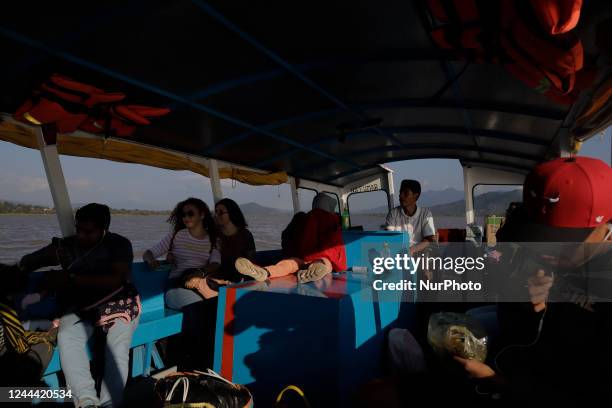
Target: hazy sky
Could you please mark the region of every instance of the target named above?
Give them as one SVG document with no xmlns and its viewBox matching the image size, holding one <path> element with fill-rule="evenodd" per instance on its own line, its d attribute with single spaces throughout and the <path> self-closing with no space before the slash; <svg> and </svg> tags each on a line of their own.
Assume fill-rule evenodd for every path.
<svg viewBox="0 0 612 408">
<path fill-rule="evenodd" d="M 169 171 L 141 165 L 117 163 L 103 160 L 62 156 L 61 160 L 72 203 L 101 202 L 116 207 L 153 209 L 169 209 L 178 201 L 190 196 L 202 197 L 207 203 L 213 203 L 209 179 L 187 171 Z M 46 205 L 51 205 L 52 201 L 39 152 L 0 141 L 0 200 L 7 200 Z M 428 159 L 389 163 L 389 167 L 395 171 L 394 176 L 395 185 L 399 186 L 401 179 L 412 178 L 420 180 L 425 191 L 451 188 L 463 190 L 462 170 L 457 160 L 438 160 Z M 262 205 L 277 208 L 291 208 L 290 190 L 288 185 L 255 187 L 223 180 L 222 185 L 224 195 L 233 199 L 239 203 L 256 202 Z M 597 157 L 610 164 L 612 127 L 604 135 L 594 137 L 583 146 L 581 155 Z M 383 192 L 368 198 L 359 198 L 350 208 L 381 206 L 385 204 Z M 311 195 L 303 199 L 309 203 Z"/>
</svg>

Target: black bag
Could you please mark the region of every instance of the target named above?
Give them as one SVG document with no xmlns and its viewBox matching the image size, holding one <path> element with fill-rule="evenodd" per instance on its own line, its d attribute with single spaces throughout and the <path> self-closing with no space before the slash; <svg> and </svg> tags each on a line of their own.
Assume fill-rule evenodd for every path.
<svg viewBox="0 0 612 408">
<path fill-rule="evenodd" d="M 250 393 L 246 387 L 230 382 L 210 369 L 206 372 L 197 371 L 191 372 L 179 372 L 171 374 L 159 380 L 154 387 L 159 399 L 159 407 L 187 407 L 240 408 L 252 406 L 253 401 Z"/>
</svg>

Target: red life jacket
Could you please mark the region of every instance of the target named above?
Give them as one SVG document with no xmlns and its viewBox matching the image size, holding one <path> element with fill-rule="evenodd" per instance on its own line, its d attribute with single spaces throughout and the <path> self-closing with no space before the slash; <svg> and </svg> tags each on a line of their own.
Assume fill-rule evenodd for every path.
<svg viewBox="0 0 612 408">
<path fill-rule="evenodd" d="M 67 133 L 75 131 L 85 121 L 91 108 L 99 104 L 105 104 L 117 102 L 125 98 L 123 93 L 108 93 L 103 90 L 87 84 L 81 83 L 54 73 L 48 81 L 44 83 L 35 91 L 33 96 L 18 108 L 14 115 L 15 119 L 39 125 L 48 124 L 55 124 L 59 133 Z"/>
<path fill-rule="evenodd" d="M 582 4 L 582 0 L 530 0 L 533 12 L 536 16 L 542 28 L 550 35 L 554 35 L 566 33 L 572 30 L 578 23 Z"/>
<path fill-rule="evenodd" d="M 299 243 L 298 248 L 298 254 L 306 262 L 311 262 L 315 260 L 325 258 L 329 260 L 332 266 L 334 271 L 339 272 L 347 270 L 345 246 L 343 240 L 339 215 L 319 209 L 314 209 L 307 214 L 300 236 L 297 238 Z"/>
<path fill-rule="evenodd" d="M 109 93 L 88 84 L 81 83 L 57 74 L 53 74 L 49 81 L 45 82 L 34 93 L 33 97 L 28 100 L 15 112 L 14 117 L 19 120 L 39 125 L 54 124 L 58 133 L 69 133 L 79 129 L 93 133 L 103 133 L 114 136 L 125 137 L 132 135 L 137 126 L 148 125 L 152 122 L 148 119 L 166 115 L 170 110 L 166 108 L 159 108 L 136 105 L 122 105 L 116 104 L 127 97 L 121 93 Z"/>
<path fill-rule="evenodd" d="M 530 20 L 533 16 L 533 9 L 525 7 L 521 9 L 517 5 L 522 3 L 511 0 L 502 0 L 503 29 L 501 39 L 502 46 L 514 62 L 505 64 L 506 69 L 533 89 L 559 102 L 569 104 L 575 101 L 578 92 L 574 92 L 577 72 L 583 68 L 583 48 L 580 39 L 571 31 L 564 32 L 553 36 L 544 34 L 535 19 Z"/>
<path fill-rule="evenodd" d="M 84 131 L 92 133 L 105 133 L 113 136 L 124 137 L 131 136 L 138 126 L 151 124 L 150 118 L 165 116 L 171 110 L 167 108 L 159 108 L 136 105 L 118 105 L 111 106 L 106 110 L 100 112 L 94 116 L 88 116 L 86 120 L 81 124 L 79 128 Z"/>
<path fill-rule="evenodd" d="M 501 0 L 428 0 L 428 7 L 434 23 L 431 34 L 434 41 L 439 47 L 459 50 L 476 62 L 502 63 L 507 70 L 534 90 L 562 103 L 571 104 L 577 96 L 576 85 L 589 86 L 591 81 L 577 81 L 577 73 L 583 68 L 583 49 L 580 40 L 571 30 L 576 26 L 580 14 L 581 0 L 533 0 L 529 1 Z"/>
</svg>

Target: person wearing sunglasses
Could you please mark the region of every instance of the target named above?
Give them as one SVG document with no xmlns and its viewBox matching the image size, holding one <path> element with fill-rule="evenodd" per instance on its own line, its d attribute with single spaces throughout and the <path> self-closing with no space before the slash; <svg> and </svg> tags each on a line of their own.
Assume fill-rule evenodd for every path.
<svg viewBox="0 0 612 408">
<path fill-rule="evenodd" d="M 243 214 L 238 204 L 234 201 L 228 198 L 224 198 L 217 203 L 215 207 L 215 218 L 219 231 L 221 259 L 221 272 L 215 275 L 226 282 L 238 282 L 242 280 L 243 276 L 236 271 L 234 264 L 239 257 L 243 257 L 251 260 L 255 259 L 256 248 L 254 239 Z"/>
<path fill-rule="evenodd" d="M 221 268 L 214 273 L 207 275 L 203 273 L 195 273 L 191 274 L 188 280 L 190 285 L 196 288 L 202 296 L 208 299 L 216 296 L 218 286 L 242 281 L 245 277 L 237 271 L 234 265 L 236 260 L 241 257 L 253 260 L 255 257 L 255 244 L 253 236 L 249 230 L 244 216 L 237 203 L 229 198 L 224 198 L 217 203 L 215 207 L 215 220 L 218 228 L 219 238 L 219 247 L 221 255 Z"/>
<path fill-rule="evenodd" d="M 165 298 L 167 306 L 174 309 L 180 310 L 187 306 L 200 301 L 205 297 L 202 290 L 194 279 L 190 279 L 189 275 L 195 270 L 208 274 L 218 269 L 221 261 L 221 256 L 218 248 L 217 239 L 218 235 L 214 219 L 207 205 L 201 200 L 197 198 L 189 198 L 177 204 L 167 221 L 174 227 L 159 243 L 146 251 L 143 256 L 143 260 L 153 269 L 159 268 L 158 258 L 167 254 L 167 261 L 172 264 L 172 269 L 169 275 L 169 289 L 166 294 Z"/>
</svg>

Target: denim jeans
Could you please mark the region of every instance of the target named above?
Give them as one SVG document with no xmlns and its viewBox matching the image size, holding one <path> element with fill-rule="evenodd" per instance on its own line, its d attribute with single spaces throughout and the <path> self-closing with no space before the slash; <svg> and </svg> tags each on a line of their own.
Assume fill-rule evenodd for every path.
<svg viewBox="0 0 612 408">
<path fill-rule="evenodd" d="M 168 290 L 165 295 L 165 300 L 167 307 L 177 310 L 182 310 L 186 306 L 190 305 L 194 303 L 203 301 L 204 300 L 202 296 L 194 290 L 181 287 L 175 287 Z"/>
<path fill-rule="evenodd" d="M 427 368 L 427 364 L 424 351 L 412 334 L 407 329 L 395 328 L 388 333 L 388 356 L 391 369 L 394 375 L 403 376 L 424 372 Z"/>
<path fill-rule="evenodd" d="M 104 364 L 104 376 L 99 399 L 96 392 L 95 383 L 90 370 L 90 365 L 86 347 L 87 342 L 94 332 L 94 324 L 84 321 L 74 314 L 68 314 L 61 317 L 58 338 L 58 344 L 62 369 L 66 379 L 67 387 L 71 389 L 74 402 L 77 407 L 93 404 L 105 407 L 116 407 L 121 405 L 123 394 L 129 371 L 129 352 L 133 334 L 138 324 L 138 319 L 127 323 L 118 319 L 106 335 L 106 346 Z"/>
</svg>

